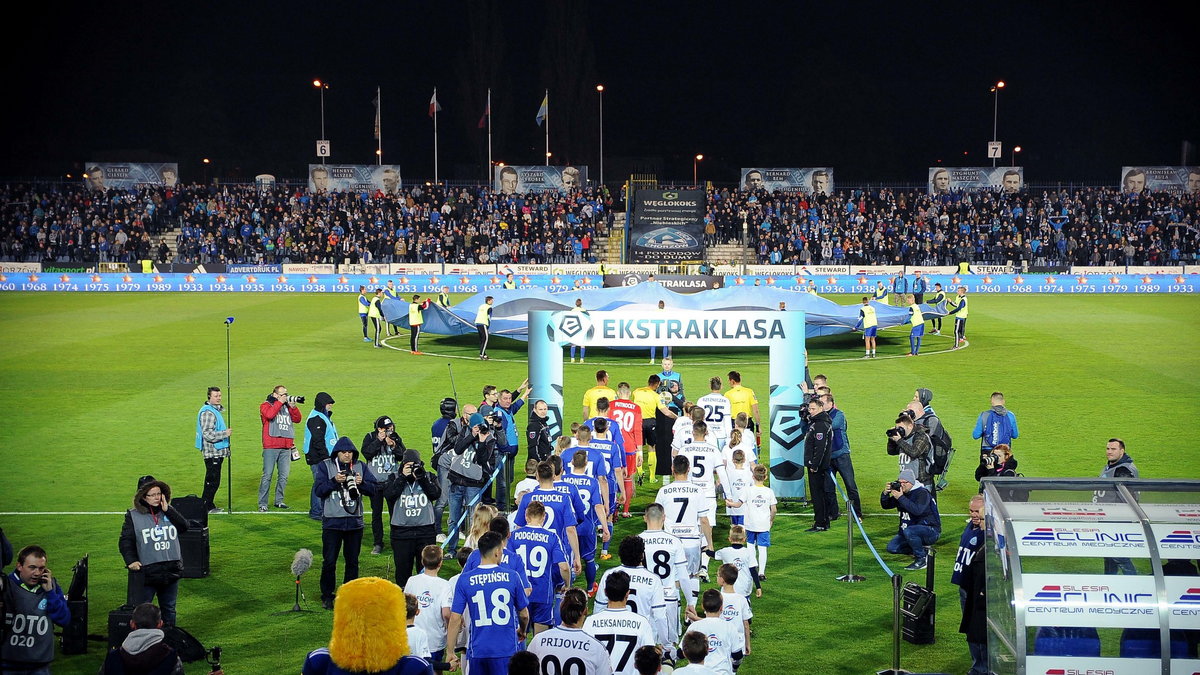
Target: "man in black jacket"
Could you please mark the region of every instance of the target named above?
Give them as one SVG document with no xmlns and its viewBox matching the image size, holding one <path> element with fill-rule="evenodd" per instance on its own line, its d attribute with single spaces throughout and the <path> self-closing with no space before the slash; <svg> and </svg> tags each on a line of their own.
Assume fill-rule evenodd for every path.
<svg viewBox="0 0 1200 675">
<path fill-rule="evenodd" d="M 494 462 L 496 442 L 492 428 L 483 415 L 474 412 L 469 419 L 469 427 L 460 434 L 451 452 L 449 470 L 451 484 L 449 502 L 448 539 L 445 546 L 452 557 L 457 552 L 458 532 L 462 530 L 461 520 L 481 497 L 483 488 L 490 476 Z"/>
<path fill-rule="evenodd" d="M 536 400 L 532 407 L 532 413 L 529 417 L 526 433 L 528 444 L 528 457 L 539 462 L 544 461 L 549 458 L 553 451 L 553 447 L 550 436 L 548 414 L 548 406 L 544 400 Z"/>
<path fill-rule="evenodd" d="M 819 400 L 812 400 L 807 403 L 809 414 L 809 425 L 805 438 L 805 464 L 807 466 L 815 518 L 814 525 L 805 532 L 821 532 L 829 529 L 828 495 L 834 488 L 829 470 L 832 450 L 832 426 L 830 417 Z"/>
<path fill-rule="evenodd" d="M 390 537 L 396 572 L 396 584 L 403 588 L 412 574 L 418 570 L 422 549 L 428 545 L 435 544 L 438 525 L 435 520 L 435 505 L 441 493 L 436 477 L 427 471 L 417 452 L 409 449 L 402 457 L 399 471 L 382 488 L 383 495 L 389 500 L 391 531 Z"/>
<path fill-rule="evenodd" d="M 382 485 L 395 476 L 406 450 L 402 440 L 395 431 L 394 421 L 386 415 L 375 420 L 374 431 L 366 434 L 361 445 L 362 454 L 377 482 Z M 385 500 L 390 514 L 394 514 L 396 496 L 387 497 L 378 491 L 371 497 L 373 546 L 371 554 L 378 555 L 382 552 L 383 542 L 383 525 L 382 514 Z"/>
</svg>

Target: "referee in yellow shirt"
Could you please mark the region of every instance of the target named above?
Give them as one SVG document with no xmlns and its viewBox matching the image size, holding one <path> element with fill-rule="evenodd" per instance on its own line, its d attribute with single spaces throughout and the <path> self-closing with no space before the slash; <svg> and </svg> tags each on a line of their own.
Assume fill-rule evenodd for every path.
<svg viewBox="0 0 1200 675">
<path fill-rule="evenodd" d="M 607 371 L 602 369 L 596 372 L 596 385 L 585 392 L 582 402 L 582 417 L 580 421 L 584 421 L 601 415 L 596 405 L 596 401 L 600 398 L 607 398 L 611 401 L 616 399 L 616 393 L 612 388 L 608 386 L 609 378 Z"/>
<path fill-rule="evenodd" d="M 660 396 L 657 391 L 660 381 L 659 375 L 651 375 L 648 379 L 647 386 L 637 388 L 632 391 L 631 400 L 641 408 L 642 416 L 642 429 L 643 447 L 651 448 L 643 464 L 645 478 L 651 482 L 657 482 L 657 478 L 655 473 L 657 456 L 654 450 L 656 435 L 655 413 L 660 403 Z"/>
<path fill-rule="evenodd" d="M 728 381 L 731 386 L 729 390 L 724 394 L 730 403 L 731 413 L 735 418 L 740 413 L 745 412 L 750 420 L 752 418 L 753 426 L 748 429 L 759 433 L 761 425 L 758 401 L 753 390 L 741 385 L 741 374 L 737 371 L 729 371 L 728 376 Z"/>
</svg>

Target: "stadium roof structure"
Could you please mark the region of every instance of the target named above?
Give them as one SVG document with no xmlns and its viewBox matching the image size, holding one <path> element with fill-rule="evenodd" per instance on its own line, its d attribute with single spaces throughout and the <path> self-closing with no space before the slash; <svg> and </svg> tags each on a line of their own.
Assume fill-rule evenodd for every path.
<svg viewBox="0 0 1200 675">
<path fill-rule="evenodd" d="M 769 287 L 734 286 L 686 294 L 676 293 L 655 282 L 643 282 L 634 286 L 573 290 L 553 293 L 541 288 L 499 289 L 480 292 L 449 308 L 434 304 L 424 311 L 422 332 L 441 335 L 458 335 L 475 334 L 475 315 L 489 294 L 493 299 L 490 335 L 528 341 L 528 312 L 534 310 L 571 310 L 576 299 L 582 299 L 586 311 L 619 311 L 624 308 L 644 310 L 656 309 L 659 300 L 663 300 L 668 308 L 708 311 L 778 310 L 780 301 L 790 310 L 806 311 L 806 339 L 851 332 L 858 320 L 860 304 L 842 305 L 810 293 Z M 880 329 L 902 325 L 909 319 L 908 307 L 895 307 L 872 301 Z M 387 298 L 382 302 L 385 319 L 401 328 L 409 328 L 408 302 Z M 926 316 L 944 316 L 947 312 L 943 302 L 937 306 L 920 305 Z"/>
</svg>

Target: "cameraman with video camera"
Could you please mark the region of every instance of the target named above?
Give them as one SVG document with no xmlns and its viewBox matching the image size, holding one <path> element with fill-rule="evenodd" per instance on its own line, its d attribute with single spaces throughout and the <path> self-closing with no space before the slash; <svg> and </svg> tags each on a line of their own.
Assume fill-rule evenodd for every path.
<svg viewBox="0 0 1200 675">
<path fill-rule="evenodd" d="M 903 410 L 896 419 L 895 426 L 884 432 L 888 439 L 886 451 L 889 455 L 898 456 L 900 469 L 911 469 L 920 483 L 927 485 L 931 479 L 931 468 L 930 464 L 932 444 L 928 431 L 925 426 L 916 423 L 911 411 Z"/>
<path fill-rule="evenodd" d="M 419 571 L 422 548 L 436 543 L 438 525 L 435 519 L 435 505 L 441 495 L 441 490 L 434 475 L 429 474 L 417 451 L 409 450 L 403 454 L 398 471 L 380 489 L 384 498 L 388 499 L 390 505 L 391 543 L 395 565 L 396 583 L 403 588 L 411 575 Z"/>
<path fill-rule="evenodd" d="M 260 416 L 262 424 L 263 470 L 259 491 L 258 505 L 260 513 L 268 511 L 268 497 L 273 473 L 277 474 L 274 507 L 280 509 L 288 509 L 283 498 L 290 473 L 290 463 L 300 458 L 294 447 L 295 425 L 301 422 L 301 413 L 296 404 L 303 404 L 306 398 L 289 396 L 285 385 L 277 385 L 260 406 Z"/>
<path fill-rule="evenodd" d="M 458 550 L 457 534 L 462 528 L 459 520 L 481 497 L 483 488 L 491 474 L 494 464 L 496 441 L 491 423 L 482 415 L 476 412 L 470 415 L 467 427 L 460 433 L 450 452 L 450 487 L 448 529 L 453 529 L 456 533 L 445 542 L 446 549 L 452 555 Z M 464 413 L 474 406 L 464 406 Z"/>
<path fill-rule="evenodd" d="M 376 492 L 377 484 L 373 475 L 365 464 L 358 459 L 358 452 L 350 438 L 342 436 L 333 447 L 333 456 L 315 466 L 315 493 L 322 502 L 322 569 L 320 583 L 323 608 L 333 610 L 336 568 L 339 551 L 344 552 L 346 565 L 342 583 L 357 579 L 364 526 L 362 495 L 373 496 Z"/>
<path fill-rule="evenodd" d="M 382 485 L 395 476 L 406 449 L 401 439 L 396 432 L 393 420 L 385 415 L 376 419 L 373 431 L 366 434 L 362 442 L 362 454 L 377 482 Z M 371 496 L 373 547 L 370 554 L 378 555 L 382 552 L 383 542 L 383 522 L 382 518 L 383 504 L 386 499 L 389 514 L 394 514 L 396 498 L 383 495 L 380 489 L 376 494 Z"/>
</svg>

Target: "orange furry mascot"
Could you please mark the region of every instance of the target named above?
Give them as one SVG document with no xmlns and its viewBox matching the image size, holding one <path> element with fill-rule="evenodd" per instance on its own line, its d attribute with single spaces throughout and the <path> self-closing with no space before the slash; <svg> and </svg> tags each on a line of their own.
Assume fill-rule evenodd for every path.
<svg viewBox="0 0 1200 675">
<path fill-rule="evenodd" d="M 404 591 L 391 581 L 376 577 L 363 577 L 342 585 L 337 593 L 334 611 L 332 634 L 328 648 L 321 648 L 310 653 L 303 669 L 304 675 L 339 675 L 345 673 L 363 673 L 397 675 L 433 674 L 432 667 L 422 659 L 410 655 L 407 637 Z"/>
</svg>

